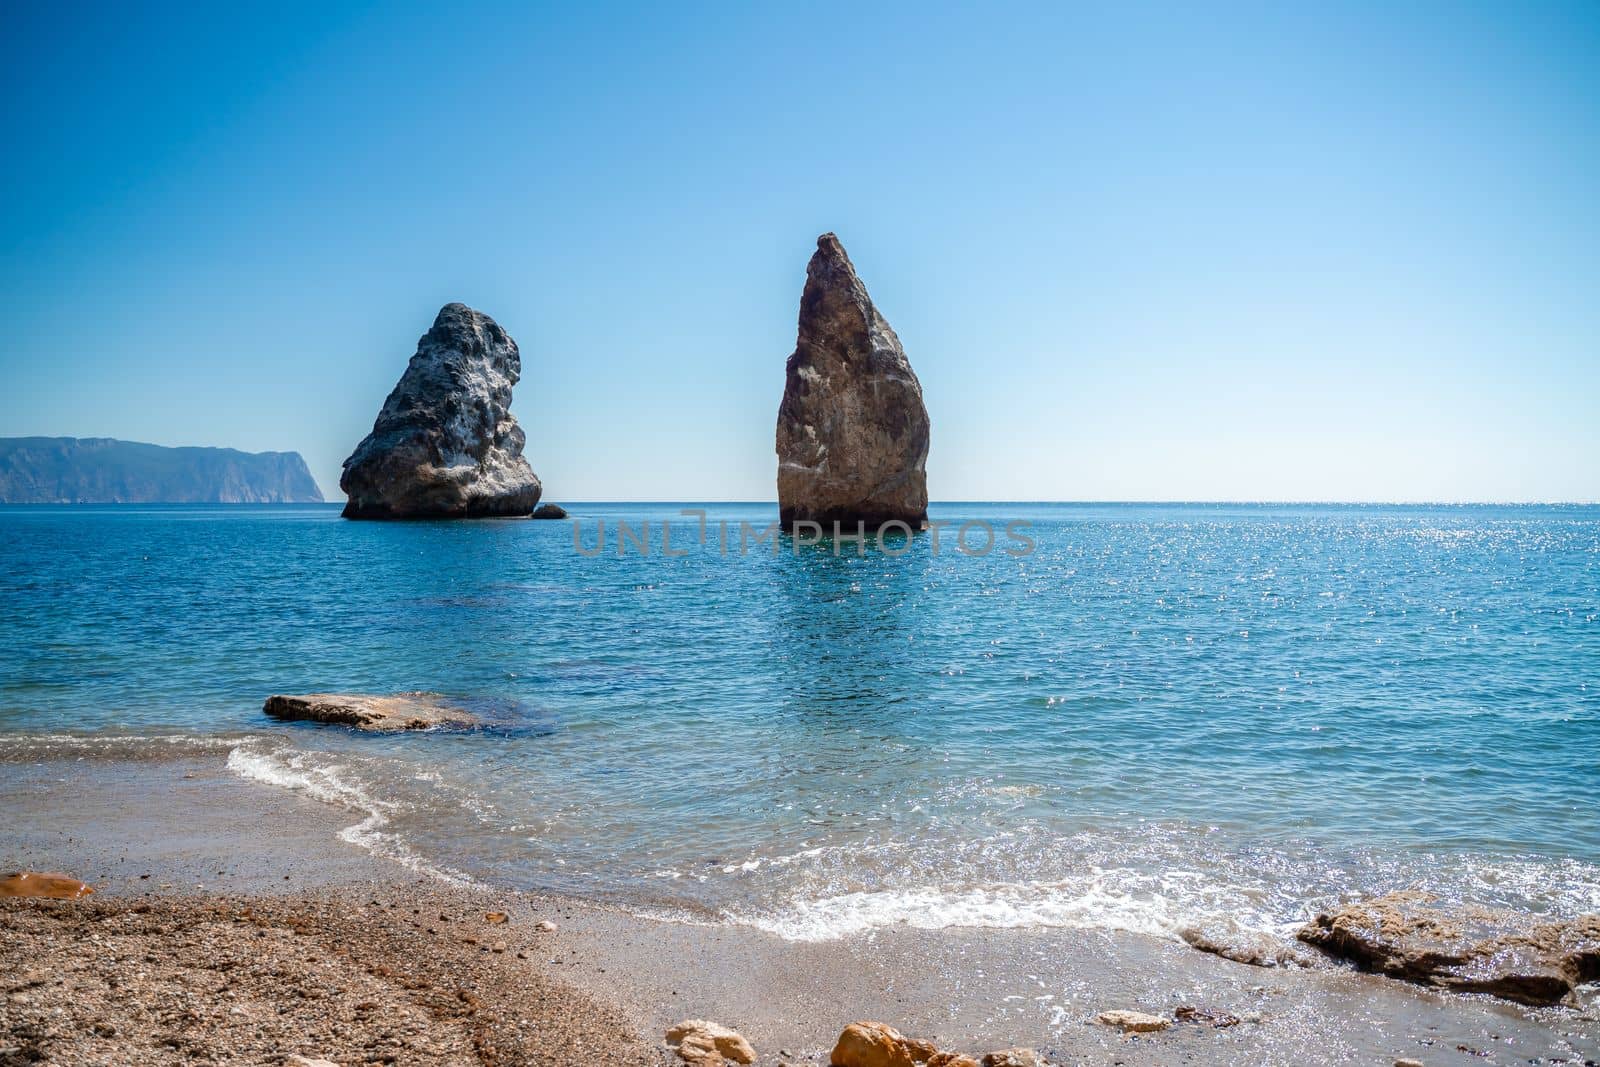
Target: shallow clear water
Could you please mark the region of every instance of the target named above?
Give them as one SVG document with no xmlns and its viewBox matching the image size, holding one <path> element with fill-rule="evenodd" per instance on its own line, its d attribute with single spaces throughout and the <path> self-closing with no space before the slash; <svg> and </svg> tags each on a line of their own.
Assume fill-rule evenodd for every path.
<svg viewBox="0 0 1600 1067">
<path fill-rule="evenodd" d="M 146 755 L 180 746 L 213 752 L 243 776 L 301 790 L 351 808 L 351 839 L 441 873 L 679 909 L 814 938 L 887 924 L 1110 925 L 1160 932 L 1215 915 L 1263 928 L 1287 926 L 1340 895 L 1422 884 L 1458 898 L 1570 913 L 1600 905 L 1600 507 L 1323 507 L 971 504 L 935 506 L 935 519 L 1027 520 L 1034 553 L 967 556 L 926 535 L 881 546 L 719 553 L 672 504 L 574 506 L 587 546 L 605 520 L 608 550 L 592 559 L 574 550 L 571 522 L 349 524 L 331 507 L 0 507 L 0 756 L 15 760 L 63 754 Z M 265 721 L 260 706 L 269 692 L 416 690 L 453 694 L 487 713 L 485 730 L 387 737 Z M 652 522 L 652 554 L 614 552 L 616 520 Z M 711 531 L 720 520 L 769 523 L 770 505 L 711 505 Z M 684 557 L 660 555 L 662 519 Z"/>
</svg>

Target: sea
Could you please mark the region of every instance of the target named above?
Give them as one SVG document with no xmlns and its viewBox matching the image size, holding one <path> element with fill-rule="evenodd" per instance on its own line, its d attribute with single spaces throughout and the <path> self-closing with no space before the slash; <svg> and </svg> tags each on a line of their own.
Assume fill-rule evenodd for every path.
<svg viewBox="0 0 1600 1067">
<path fill-rule="evenodd" d="M 693 921 L 751 926 L 794 940 L 829 940 L 891 927 L 1084 927 L 1175 937 L 1188 925 L 1220 924 L 1282 934 L 1339 900 L 1411 887 L 1448 899 L 1565 916 L 1600 909 L 1600 506 L 946 503 L 931 508 L 941 530 L 873 539 L 766 536 L 772 504 L 573 504 L 569 521 L 350 523 L 332 506 L 0 506 L 0 766 L 63 759 L 90 775 L 101 760 L 207 759 L 263 789 L 297 791 L 339 812 L 345 840 L 443 880 L 567 894 Z M 382 736 L 264 717 L 269 693 L 438 692 L 481 715 L 481 726 Z"/>
</svg>

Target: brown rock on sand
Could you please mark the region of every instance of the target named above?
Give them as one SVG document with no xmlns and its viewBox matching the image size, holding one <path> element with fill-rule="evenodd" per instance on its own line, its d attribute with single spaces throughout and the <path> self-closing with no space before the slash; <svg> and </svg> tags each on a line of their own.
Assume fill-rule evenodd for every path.
<svg viewBox="0 0 1600 1067">
<path fill-rule="evenodd" d="M 736 1031 L 715 1022 L 691 1019 L 680 1022 L 666 1032 L 666 1040 L 677 1047 L 678 1056 L 686 1063 L 702 1067 L 721 1067 L 724 1063 L 753 1064 L 756 1060 L 756 1053 L 748 1041 Z"/>
<path fill-rule="evenodd" d="M 1478 908 L 1446 910 L 1433 906 L 1436 898 L 1419 890 L 1387 894 L 1319 915 L 1297 933 L 1299 940 L 1375 973 L 1462 992 L 1485 993 L 1536 1006 L 1561 1002 L 1579 984 L 1600 980 L 1600 915 L 1587 915 L 1567 921 L 1540 921 L 1535 916 Z"/>
<path fill-rule="evenodd" d="M 933 1054 L 928 1063 L 928 1067 L 981 1067 L 978 1060 L 970 1056 L 952 1051 L 941 1051 Z"/>
<path fill-rule="evenodd" d="M 426 693 L 407 693 L 386 696 L 332 693 L 315 693 L 302 695 L 273 695 L 266 700 L 263 710 L 270 717 L 291 721 L 308 721 L 349 726 L 365 730 L 383 732 L 425 729 L 442 726 L 471 726 L 478 720 L 472 713 L 447 703 L 438 695 Z"/>
<path fill-rule="evenodd" d="M 66 899 L 74 899 L 95 893 L 93 887 L 62 873 L 22 871 L 0 877 L 0 897 Z"/>
<path fill-rule="evenodd" d="M 849 1024 L 840 1035 L 830 1057 L 831 1067 L 912 1067 L 918 1061 L 914 1055 L 912 1043 L 892 1027 L 880 1022 L 863 1021 Z"/>
</svg>

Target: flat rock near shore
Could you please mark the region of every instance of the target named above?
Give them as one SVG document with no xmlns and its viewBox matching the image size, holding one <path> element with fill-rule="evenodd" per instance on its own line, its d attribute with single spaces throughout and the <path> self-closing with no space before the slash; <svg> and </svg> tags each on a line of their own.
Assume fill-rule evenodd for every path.
<svg viewBox="0 0 1600 1067">
<path fill-rule="evenodd" d="M 478 722 L 477 715 L 451 704 L 435 694 L 417 693 L 378 695 L 316 693 L 300 695 L 273 695 L 266 700 L 263 710 L 270 717 L 290 721 L 307 721 L 348 726 L 371 731 L 391 731 L 418 730 L 444 726 L 471 726 Z"/>
</svg>

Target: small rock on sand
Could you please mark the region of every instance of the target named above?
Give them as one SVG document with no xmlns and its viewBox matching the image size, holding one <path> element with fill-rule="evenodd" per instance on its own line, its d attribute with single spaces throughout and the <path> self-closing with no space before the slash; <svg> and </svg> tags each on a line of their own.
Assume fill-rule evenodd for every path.
<svg viewBox="0 0 1600 1067">
<path fill-rule="evenodd" d="M 1116 1027 L 1127 1033 L 1139 1033 L 1156 1032 L 1168 1029 L 1172 1022 L 1167 1018 L 1133 1010 L 1112 1010 L 1100 1013 L 1096 1021 L 1103 1025 Z"/>
<path fill-rule="evenodd" d="M 679 1058 L 698 1067 L 719 1067 L 725 1063 L 752 1064 L 756 1061 L 756 1053 L 747 1040 L 737 1032 L 723 1025 L 706 1020 L 684 1020 L 665 1032 L 668 1043 L 676 1046 Z"/>
<path fill-rule="evenodd" d="M 0 897 L 44 898 L 57 899 L 74 899 L 94 893 L 94 888 L 80 881 L 62 873 L 23 871 L 0 876 Z"/>
<path fill-rule="evenodd" d="M 1044 1067 L 1044 1063 L 1037 1052 L 1030 1048 L 1012 1048 L 989 1053 L 982 1059 L 982 1067 Z"/>
<path fill-rule="evenodd" d="M 554 932 L 558 930 L 557 924 L 549 920 L 543 920 L 535 924 L 534 929 L 539 932 Z"/>
<path fill-rule="evenodd" d="M 509 919 L 508 913 L 497 911 L 485 913 L 485 921 L 492 925 L 498 925 L 507 923 Z"/>
<path fill-rule="evenodd" d="M 307 1057 L 300 1055 L 289 1055 L 283 1062 L 285 1067 L 340 1067 L 335 1062 L 324 1059 Z"/>
<path fill-rule="evenodd" d="M 1401 1058 L 1394 1061 L 1393 1067 L 1424 1067 L 1424 1064 L 1419 1060 L 1408 1058 Z"/>
<path fill-rule="evenodd" d="M 293 721 L 309 721 L 348 726 L 371 731 L 415 730 L 443 726 L 470 726 L 477 722 L 476 716 L 461 708 L 450 705 L 434 693 L 409 693 L 386 696 L 331 693 L 316 693 L 300 695 L 273 695 L 266 700 L 263 710 L 269 717 Z"/>
<path fill-rule="evenodd" d="M 915 1067 L 924 1063 L 928 1067 L 1045 1067 L 1044 1062 L 1033 1049 L 1015 1048 L 989 1053 L 981 1062 L 972 1056 L 949 1050 L 939 1050 L 931 1041 L 909 1038 L 882 1022 L 860 1021 L 851 1024 L 842 1032 L 830 1057 L 831 1067 Z"/>
</svg>

